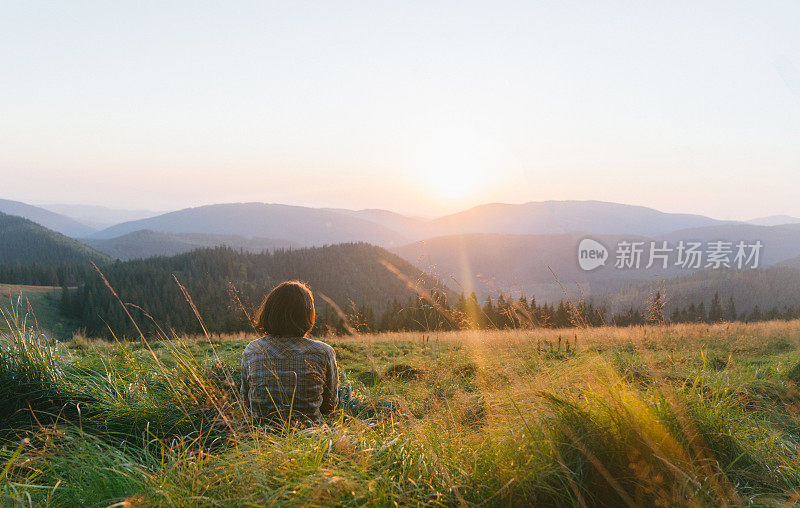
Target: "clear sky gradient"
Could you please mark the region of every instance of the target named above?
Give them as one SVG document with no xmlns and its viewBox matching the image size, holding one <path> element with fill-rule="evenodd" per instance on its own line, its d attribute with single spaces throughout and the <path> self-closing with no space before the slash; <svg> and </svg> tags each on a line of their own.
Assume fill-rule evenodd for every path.
<svg viewBox="0 0 800 508">
<path fill-rule="evenodd" d="M 130 208 L 172 209 L 219 202 L 256 201 L 353 208 L 380 207 L 428 217 L 491 201 L 516 202 L 551 199 L 601 199 L 732 219 L 784 213 L 800 216 L 800 1 L 749 1 L 357 2 L 79 2 L 3 1 L 0 19 L 0 197 L 35 203 L 84 203 Z"/>
</svg>

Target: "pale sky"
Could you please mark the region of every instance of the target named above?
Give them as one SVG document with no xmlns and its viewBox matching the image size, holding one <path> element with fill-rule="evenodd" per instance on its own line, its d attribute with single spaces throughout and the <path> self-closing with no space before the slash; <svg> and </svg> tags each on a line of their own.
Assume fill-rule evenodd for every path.
<svg viewBox="0 0 800 508">
<path fill-rule="evenodd" d="M 429 217 L 486 202 L 520 202 L 551 199 L 595 199 L 645 205 L 667 211 L 700 213 L 719 218 L 745 218 L 782 213 L 800 216 L 800 1 L 648 1 L 334 2 L 0 1 L 0 197 L 35 203 L 83 203 L 127 208 L 174 209 L 218 202 L 255 201 L 353 208 L 379 207 Z"/>
</svg>

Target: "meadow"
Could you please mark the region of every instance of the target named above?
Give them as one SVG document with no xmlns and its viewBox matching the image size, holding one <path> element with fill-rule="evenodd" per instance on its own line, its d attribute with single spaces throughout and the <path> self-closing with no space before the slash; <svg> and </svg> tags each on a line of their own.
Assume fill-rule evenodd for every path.
<svg viewBox="0 0 800 508">
<path fill-rule="evenodd" d="M 15 506 L 250 506 L 262 505 L 569 506 L 782 506 L 796 503 L 800 494 L 800 390 L 800 321 L 552 330 L 470 331 L 322 337 L 336 348 L 342 378 L 360 402 L 346 406 L 320 427 L 303 428 L 290 421 L 279 427 L 255 426 L 242 409 L 236 390 L 242 349 L 255 336 L 169 337 L 148 341 L 97 341 L 78 336 L 61 343 L 42 338 L 23 305 L 5 308 L 0 353 L 0 501 Z"/>
</svg>

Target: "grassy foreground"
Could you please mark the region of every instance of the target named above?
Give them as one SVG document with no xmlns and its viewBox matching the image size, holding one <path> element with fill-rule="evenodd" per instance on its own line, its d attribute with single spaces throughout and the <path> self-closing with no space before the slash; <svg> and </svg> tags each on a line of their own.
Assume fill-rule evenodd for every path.
<svg viewBox="0 0 800 508">
<path fill-rule="evenodd" d="M 800 322 L 495 332 L 474 331 L 439 334 L 396 334 L 328 339 L 336 349 L 342 372 L 373 411 L 342 410 L 323 427 L 270 429 L 250 425 L 236 395 L 240 354 L 249 337 L 228 337 L 211 342 L 204 338 L 112 343 L 77 339 L 59 345 L 44 341 L 21 313 L 8 312 L 0 344 L 0 503 L 22 506 L 257 505 L 269 504 L 338 505 L 643 505 L 785 505 L 797 501 L 800 484 L 800 390 Z"/>
</svg>

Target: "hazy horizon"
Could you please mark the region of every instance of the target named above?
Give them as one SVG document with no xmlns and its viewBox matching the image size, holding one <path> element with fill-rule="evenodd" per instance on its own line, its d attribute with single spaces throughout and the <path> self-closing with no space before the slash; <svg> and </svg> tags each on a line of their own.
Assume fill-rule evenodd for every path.
<svg viewBox="0 0 800 508">
<path fill-rule="evenodd" d="M 114 211 L 150 213 L 154 216 L 191 208 L 223 204 L 257 203 L 318 208 L 344 209 L 356 211 L 368 209 L 385 210 L 420 219 L 429 220 L 464 211 L 485 205 L 497 204 L 514 205 L 521 205 L 533 202 L 558 201 L 597 202 L 604 202 L 630 206 L 640 206 L 655 209 L 661 212 L 694 215 L 705 215 L 691 210 L 680 210 L 672 211 L 662 210 L 645 204 L 635 203 L 610 202 L 592 199 L 580 200 L 553 200 L 546 199 L 535 201 L 511 202 L 492 202 L 478 203 L 439 214 L 428 215 L 408 213 L 404 213 L 390 208 L 373 207 L 365 208 L 330 207 L 305 205 L 292 203 L 276 202 L 253 201 L 215 202 L 187 206 L 179 208 L 159 210 L 145 209 L 127 209 L 111 206 L 82 203 L 26 203 L 31 205 L 47 209 L 61 207 L 69 207 L 106 208 Z M 762 216 L 753 216 L 732 218 L 708 217 L 713 219 L 739 221 L 745 222 L 752 220 L 783 216 L 796 218 L 790 214 L 779 213 Z M 53 210 L 68 216 L 69 213 Z M 10 199 L 1 195 L 0 199 Z"/>
<path fill-rule="evenodd" d="M 268 4 L 238 1 L 215 5 L 184 2 L 126 4 L 87 2 L 13 2 L 0 20 L 0 55 L 6 67 L 0 85 L 0 170 L 4 198 L 31 203 L 75 203 L 126 209 L 174 210 L 213 203 L 254 201 L 349 209 L 378 208 L 431 218 L 491 202 L 517 203 L 550 200 L 595 200 L 643 205 L 663 211 L 739 220 L 782 214 L 800 216 L 795 190 L 800 184 L 800 30 L 800 3 L 790 1 L 641 4 L 622 2 L 498 2 L 489 6 L 465 2 Z"/>
</svg>

